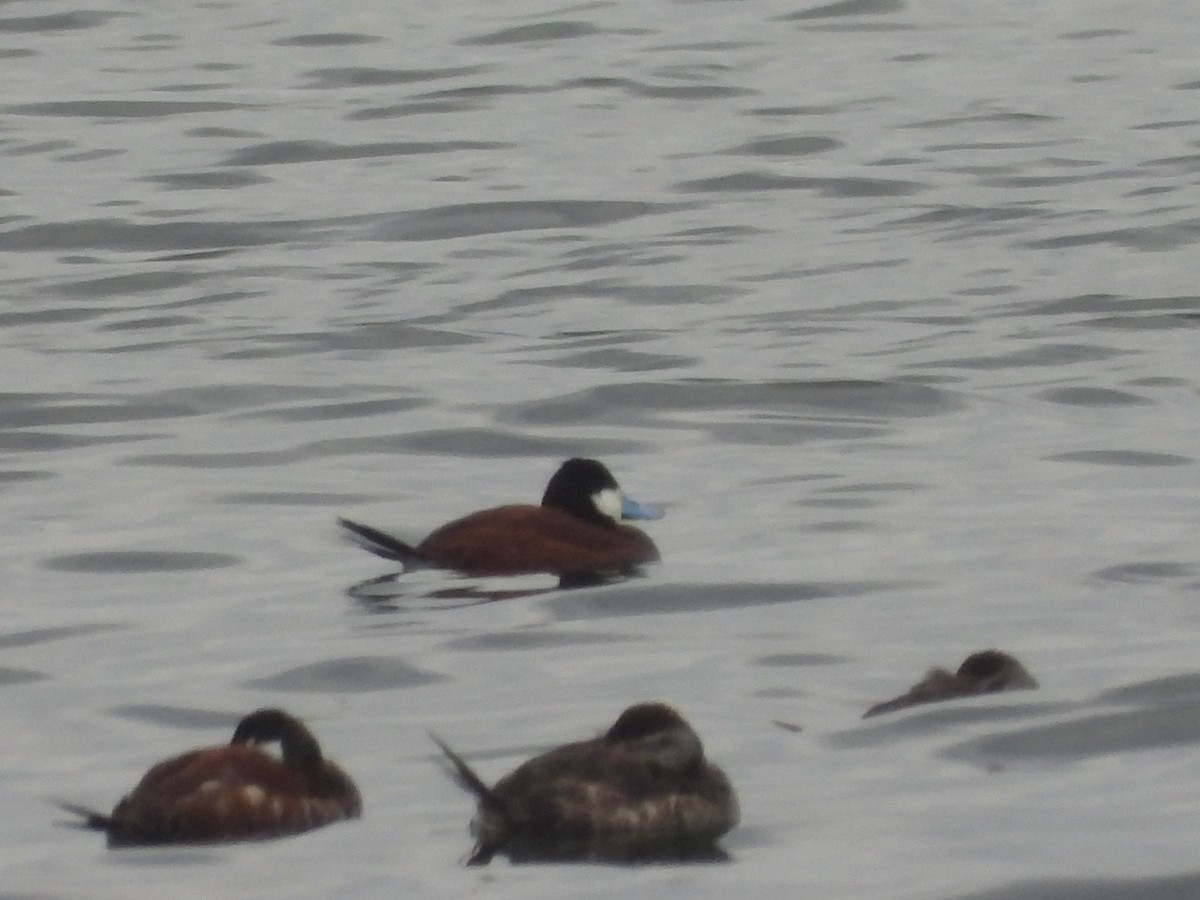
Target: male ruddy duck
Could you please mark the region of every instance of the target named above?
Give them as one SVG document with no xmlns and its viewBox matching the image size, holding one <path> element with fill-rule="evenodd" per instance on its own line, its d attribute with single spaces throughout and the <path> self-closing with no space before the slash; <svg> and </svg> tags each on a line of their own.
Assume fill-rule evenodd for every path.
<svg viewBox="0 0 1200 900">
<path fill-rule="evenodd" d="M 643 703 L 627 708 L 604 735 L 590 740 L 567 744 L 531 759 L 489 788 L 467 763 L 438 738 L 433 738 L 452 763 L 458 782 L 479 799 L 479 809 L 470 826 L 477 844 L 467 864 L 487 864 L 498 851 L 513 862 L 576 861 L 627 863 L 724 860 L 725 856 L 715 841 L 738 823 L 739 811 L 735 792 L 723 771 L 705 759 L 700 739 L 678 712 L 663 703 Z"/>
<path fill-rule="evenodd" d="M 377 555 L 400 562 L 405 570 L 420 568 L 449 569 L 473 576 L 496 576 L 541 573 L 557 574 L 568 581 L 585 581 L 606 576 L 630 574 L 640 566 L 660 559 L 656 546 L 648 536 L 632 526 L 620 524 L 620 519 L 649 519 L 661 517 L 661 513 L 625 497 L 607 467 L 594 460 L 577 458 L 566 461 L 551 478 L 539 506 L 524 504 L 507 505 L 476 512 L 439 527 L 415 547 L 374 528 L 344 519 L 337 520 L 361 546 Z"/>
<path fill-rule="evenodd" d="M 941 667 L 929 670 L 924 679 L 911 687 L 905 694 L 872 707 L 864 714 L 864 718 L 920 704 L 1001 691 L 1038 688 L 1038 683 L 1019 661 L 1007 653 L 996 650 L 985 650 L 969 655 L 954 674 Z"/>
<path fill-rule="evenodd" d="M 69 804 L 64 808 L 83 817 L 83 826 L 107 832 L 109 847 L 228 842 L 273 838 L 298 833 L 361 814 L 361 797 L 355 784 L 335 763 L 325 759 L 315 738 L 301 722 L 279 709 L 261 709 L 243 718 L 236 728 L 230 744 L 193 750 L 154 765 L 109 816 Z M 278 741 L 281 745 L 281 760 L 257 745 Z"/>
</svg>

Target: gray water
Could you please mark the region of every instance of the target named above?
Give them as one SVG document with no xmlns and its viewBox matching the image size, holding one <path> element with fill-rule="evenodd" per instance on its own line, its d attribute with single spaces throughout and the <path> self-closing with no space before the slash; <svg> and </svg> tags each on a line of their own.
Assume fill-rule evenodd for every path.
<svg viewBox="0 0 1200 900">
<path fill-rule="evenodd" d="M 0 479 L 5 590 L 0 642 L 0 898 L 731 896 L 877 900 L 1192 899 L 1200 889 L 1195 843 L 1200 693 L 1196 656 L 1200 224 L 1200 4 L 1175 2 L 893 0 L 587 3 L 112 3 L 96 8 L 19 0 L 0 5 L 0 263 Z M 726 838 L 730 865 L 654 868 L 464 866 L 471 801 L 442 774 L 425 731 L 433 728 L 494 779 L 536 750 L 601 730 L 625 704 L 650 697 L 678 705 L 740 789 L 744 823 Z M 605 459 L 630 494 L 668 509 L 649 529 L 665 557 L 643 580 L 480 604 L 436 598 L 452 577 L 401 578 L 366 598 L 352 588 L 389 568 L 339 540 L 333 519 L 346 514 L 412 538 L 472 508 L 537 498 L 558 461 L 576 453 Z M 363 788 L 364 819 L 266 845 L 109 852 L 98 835 L 63 827 L 56 799 L 108 808 L 158 758 L 224 739 L 240 714 L 269 703 L 300 714 Z M 859 721 L 864 709 L 989 645 L 1017 654 L 1043 687 Z"/>
</svg>

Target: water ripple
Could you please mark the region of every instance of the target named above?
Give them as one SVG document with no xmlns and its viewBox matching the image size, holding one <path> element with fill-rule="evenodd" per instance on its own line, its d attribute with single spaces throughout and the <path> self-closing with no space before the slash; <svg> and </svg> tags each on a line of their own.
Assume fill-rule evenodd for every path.
<svg viewBox="0 0 1200 900">
<path fill-rule="evenodd" d="M 336 659 L 286 670 L 275 675 L 245 682 L 244 686 L 261 690 L 315 693 L 357 693 L 418 687 L 446 680 L 446 676 L 428 672 L 410 665 L 397 657 L 377 656 L 361 656 Z"/>
<path fill-rule="evenodd" d="M 132 704 L 110 707 L 107 712 L 114 717 L 178 729 L 232 731 L 243 714 L 219 712 L 203 709 L 147 704 Z"/>
<path fill-rule="evenodd" d="M 208 221 L 178 222 L 160 222 L 148 225 L 136 224 L 119 219 L 108 218 L 63 222 L 35 224 L 0 232 L 0 251 L 19 252 L 105 249 L 142 252 L 207 248 L 245 247 L 287 242 L 296 239 L 316 223 L 257 223 Z"/>
<path fill-rule="evenodd" d="M 258 108 L 251 104 L 211 101 L 88 100 L 74 100 L 20 104 L 4 107 L 4 111 L 13 115 L 32 115 L 57 117 L 74 116 L 107 119 L 138 118 L 154 118 L 178 115 L 246 110 Z"/>
<path fill-rule="evenodd" d="M 642 584 L 609 586 L 601 590 L 579 590 L 542 601 L 543 607 L 559 621 L 591 620 L 600 618 L 691 613 L 801 602 L 838 597 L 853 597 L 898 588 L 899 584 L 881 582 L 811 583 L 798 582 L 787 584 L 706 584 L 686 585 Z"/>
<path fill-rule="evenodd" d="M 848 177 L 832 178 L 780 175 L 762 172 L 739 172 L 726 175 L 680 182 L 673 186 L 674 190 L 686 193 L 709 192 L 746 192 L 784 190 L 811 190 L 826 198 L 870 198 L 904 196 L 918 193 L 927 189 L 929 185 L 916 182 L 862 177 Z"/>
<path fill-rule="evenodd" d="M 348 160 L 476 150 L 494 150 L 506 147 L 504 143 L 477 141 L 410 142 L 387 142 L 343 145 L 325 141 L 303 140 L 273 142 L 244 148 L 231 152 L 220 164 L 230 166 L 254 166 L 305 163 L 333 160 Z"/>
<path fill-rule="evenodd" d="M 1188 900 L 1200 895 L 1200 871 L 1185 874 L 1128 878 L 1063 878 L 1021 881 L 1008 886 L 955 896 L 952 900 Z"/>
<path fill-rule="evenodd" d="M 1077 462 L 1096 465 L 1117 466 L 1147 467 L 1177 466 L 1194 464 L 1196 460 L 1191 457 L 1172 453 L 1126 450 L 1083 450 L 1054 454 L 1044 457 L 1047 461 L 1066 462 Z"/>
<path fill-rule="evenodd" d="M 806 418 L 818 417 L 833 420 L 880 420 L 941 415 L 961 408 L 963 403 L 951 393 L 931 386 L 899 382 L 842 381 L 738 382 L 715 380 L 690 382 L 648 382 L 602 386 L 556 398 L 517 404 L 501 416 L 502 420 L 538 426 L 576 424 L 598 420 L 640 427 L 662 427 L 671 425 L 672 414 L 723 409 L 737 412 L 754 411 L 757 426 L 767 412 Z"/>
<path fill-rule="evenodd" d="M 12 17 L 0 18 L 0 32 L 15 33 L 34 33 L 68 31 L 95 28 L 105 24 L 110 20 L 127 14 L 121 13 L 77 10 L 69 12 L 27 17 Z"/>
<path fill-rule="evenodd" d="M 311 87 L 336 89 L 407 84 L 479 74 L 487 70 L 486 66 L 462 66 L 434 69 L 387 69 L 368 67 L 347 67 L 316 69 L 305 74 L 315 82 Z"/>
<path fill-rule="evenodd" d="M 46 627 L 4 634 L 0 634 L 0 649 L 22 648 L 37 645 L 45 642 L 80 637 L 121 629 L 123 626 L 112 623 L 82 623 L 63 626 Z"/>
<path fill-rule="evenodd" d="M 512 201 L 445 206 L 403 213 L 384 221 L 374 229 L 372 239 L 386 241 L 412 241 L 439 240 L 502 232 L 597 226 L 664 212 L 671 208 L 665 205 L 631 201 Z"/>
<path fill-rule="evenodd" d="M 468 46 L 476 45 L 482 46 L 551 41 L 569 39 L 594 35 L 603 33 L 600 29 L 586 22 L 570 21 L 547 21 L 512 28 L 460 40 L 458 44 Z"/>
<path fill-rule="evenodd" d="M 849 16 L 890 14 L 904 11 L 906 4 L 901 0 L 839 0 L 839 2 L 825 4 L 782 16 L 780 20 L 791 21 L 799 21 Z"/>
<path fill-rule="evenodd" d="M 1027 761 L 1038 758 L 1082 760 L 1093 757 L 1176 746 L 1200 744 L 1200 701 L 1159 709 L 1144 709 L 1127 712 L 1102 714 L 983 737 L 951 746 L 943 752 L 947 758 L 993 765 L 997 760 Z"/>
<path fill-rule="evenodd" d="M 610 634 L 594 632 L 542 631 L 525 631 L 514 632 L 483 632 L 468 637 L 451 640 L 444 644 L 445 649 L 472 651 L 518 651 L 600 644 L 637 642 L 646 639 L 641 635 Z"/>
<path fill-rule="evenodd" d="M 68 554 L 49 558 L 42 562 L 42 567 L 51 570 L 69 572 L 85 572 L 107 574 L 137 574 L 191 571 L 231 567 L 243 563 L 242 558 L 231 554 L 175 551 L 105 551 L 101 552 Z"/>
<path fill-rule="evenodd" d="M 1192 564 L 1160 561 L 1140 561 L 1108 566 L 1093 572 L 1092 576 L 1101 580 L 1121 584 L 1142 584 L 1153 583 L 1163 580 L 1171 580 L 1193 577 L 1195 570 Z"/>
<path fill-rule="evenodd" d="M 1053 388 L 1042 392 L 1038 396 L 1051 402 L 1067 405 L 1089 407 L 1111 407 L 1136 405 L 1150 403 L 1150 399 L 1128 392 L 1109 389 L 1087 387 Z"/>
<path fill-rule="evenodd" d="M 52 677 L 46 673 L 30 670 L 5 667 L 0 667 L 0 687 L 12 686 L 45 680 Z"/>
</svg>

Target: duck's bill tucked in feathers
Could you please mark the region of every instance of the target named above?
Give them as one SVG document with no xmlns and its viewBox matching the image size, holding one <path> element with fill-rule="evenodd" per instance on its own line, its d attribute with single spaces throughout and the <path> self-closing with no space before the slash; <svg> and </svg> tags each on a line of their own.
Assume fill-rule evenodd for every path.
<svg viewBox="0 0 1200 900">
<path fill-rule="evenodd" d="M 921 681 L 915 684 L 904 694 L 873 706 L 864 713 L 863 718 L 901 710 L 911 706 L 997 692 L 1038 688 L 1038 683 L 1023 665 L 1012 655 L 998 650 L 985 650 L 970 654 L 955 673 L 940 667 L 929 670 Z"/>
<path fill-rule="evenodd" d="M 700 740 L 678 713 L 662 704 L 642 704 L 630 708 L 603 737 L 565 745 L 526 762 L 490 788 L 457 754 L 435 738 L 454 767 L 457 782 L 479 799 L 479 810 L 470 827 L 477 843 L 469 864 L 485 864 L 498 852 L 515 862 L 568 860 L 619 863 L 710 861 L 727 858 L 715 841 L 738 822 L 737 797 L 723 771 L 705 760 Z"/>
<path fill-rule="evenodd" d="M 81 826 L 106 832 L 110 847 L 226 842 L 264 839 L 291 835 L 361 814 L 362 802 L 356 785 L 337 765 L 325 759 L 316 740 L 302 723 L 280 710 L 264 708 L 242 719 L 230 744 L 193 750 L 154 765 L 108 816 L 74 804 L 63 807 L 82 818 Z M 282 759 L 258 747 L 261 743 L 280 742 Z"/>
</svg>

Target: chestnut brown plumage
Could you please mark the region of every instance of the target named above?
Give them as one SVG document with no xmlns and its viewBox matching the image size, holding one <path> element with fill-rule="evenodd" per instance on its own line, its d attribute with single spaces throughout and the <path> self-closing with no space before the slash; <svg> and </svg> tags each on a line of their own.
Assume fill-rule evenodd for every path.
<svg viewBox="0 0 1200 900">
<path fill-rule="evenodd" d="M 293 834 L 361 815 L 361 797 L 353 781 L 334 763 L 325 759 L 315 738 L 300 721 L 279 709 L 261 709 L 240 720 L 230 744 L 194 750 L 154 765 L 109 816 L 69 804 L 65 808 L 83 817 L 84 826 L 106 832 L 111 847 L 164 844 L 225 842 L 264 839 Z M 283 757 L 277 758 L 259 745 L 279 741 Z"/>
<path fill-rule="evenodd" d="M 645 564 L 659 560 L 659 552 L 651 539 L 637 528 L 619 523 L 618 518 L 654 518 L 659 513 L 625 498 L 608 469 L 595 460 L 577 458 L 565 461 L 549 482 L 540 505 L 512 504 L 475 512 L 437 528 L 415 547 L 385 532 L 344 518 L 337 520 L 356 542 L 374 554 L 400 562 L 405 569 L 440 568 L 475 576 L 551 573 L 572 581 L 597 576 L 629 574 Z"/>
</svg>

